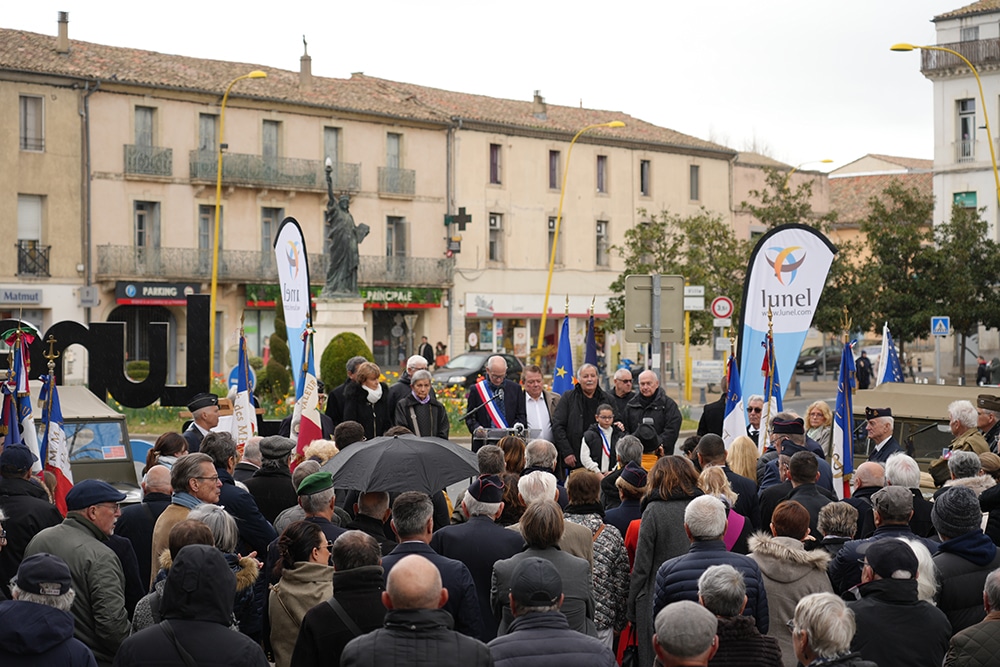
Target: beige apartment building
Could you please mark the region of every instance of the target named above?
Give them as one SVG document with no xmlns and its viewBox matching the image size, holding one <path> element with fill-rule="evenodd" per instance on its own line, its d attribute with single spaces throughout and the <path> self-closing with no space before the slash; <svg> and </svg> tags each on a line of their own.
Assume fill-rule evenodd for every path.
<svg viewBox="0 0 1000 667">
<path fill-rule="evenodd" d="M 538 342 L 548 264 L 570 138 L 584 126 L 620 119 L 626 127 L 589 131 L 573 146 L 544 341 L 553 343 L 568 295 L 577 346 L 591 302 L 598 318 L 607 316 L 608 286 L 624 268 L 612 249 L 642 217 L 638 209 L 689 214 L 703 206 L 731 219 L 734 151 L 614 112 L 547 105 L 540 95 L 521 101 L 455 93 L 356 74 L 347 80 L 312 76 L 309 56 L 302 57 L 298 71 L 154 53 L 69 40 L 67 22 L 60 22 L 57 36 L 0 29 L 0 109 L 21 121 L 16 135 L 11 121 L 0 128 L 0 159 L 12 176 L 0 180 L 0 224 L 18 232 L 17 253 L 0 254 L 0 298 L 7 287 L 30 300 L 42 329 L 57 320 L 125 322 L 128 359 L 147 358 L 149 322 L 169 322 L 170 380 L 182 381 L 187 346 L 184 296 L 210 291 L 216 178 L 222 94 L 231 81 L 260 68 L 268 77 L 236 82 L 225 108 L 215 372 L 226 373 L 232 365 L 237 331 L 242 317 L 252 353 L 264 357 L 274 322 L 277 276 L 271 245 L 281 220 L 290 215 L 300 223 L 308 245 L 311 281 L 317 294 L 325 279 L 324 214 L 328 199 L 324 161 L 331 158 L 334 195 L 349 194 L 354 221 L 371 226 L 362 245 L 359 275 L 369 341 L 381 366 L 394 368 L 424 335 L 447 344 L 452 356 L 468 348 L 510 351 L 522 356 Z M 605 340 L 610 365 L 622 352 L 621 341 Z M 29 261 L 44 250 L 49 258 L 44 273 Z M 0 315 L 27 304 L 0 300 Z"/>
</svg>

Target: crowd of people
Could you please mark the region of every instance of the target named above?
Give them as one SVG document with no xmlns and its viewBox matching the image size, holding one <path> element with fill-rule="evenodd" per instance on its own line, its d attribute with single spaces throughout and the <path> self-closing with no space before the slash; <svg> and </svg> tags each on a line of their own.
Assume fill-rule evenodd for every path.
<svg viewBox="0 0 1000 667">
<path fill-rule="evenodd" d="M 949 407 L 954 442 L 937 466 L 940 488 L 929 499 L 920 491 L 921 469 L 895 440 L 890 410 L 868 408 L 869 457 L 853 475 L 850 497 L 840 501 L 833 488 L 829 406 L 819 401 L 802 418 L 790 411 L 774 414 L 762 452 L 753 442 L 762 420 L 751 396 L 747 433 L 727 445 L 708 418 L 695 435 L 680 443 L 680 412 L 651 371 L 640 373 L 638 391 L 618 372 L 608 393 L 597 386 L 596 369 L 584 364 L 575 388 L 561 397 L 544 389 L 540 368 L 528 366 L 520 384 L 509 379 L 502 357 L 492 357 L 482 381 L 470 389 L 468 422 L 479 472 L 461 493 L 340 489 L 322 465 L 369 438 L 399 433 L 448 436 L 447 415 L 435 399 L 425 358 L 417 355 L 392 387 L 381 384 L 379 367 L 358 357 L 347 362 L 348 380 L 332 392 L 326 410 L 332 437 L 314 442 L 297 458 L 294 441 L 283 435 L 250 438 L 241 452 L 229 434 L 214 431 L 219 405 L 209 394 L 192 399 L 193 427 L 161 436 L 150 453 L 142 481 L 143 503 L 122 508 L 124 494 L 101 480 L 81 480 L 69 491 L 64 518 L 31 472 L 35 457 L 24 445 L 7 445 L 0 454 L 0 659 L 3 665 L 360 665 L 724 665 L 805 666 L 992 665 L 1000 636 L 1000 464 L 993 427 L 1000 412 L 1000 398 L 982 395 L 977 405 L 958 400 Z"/>
</svg>

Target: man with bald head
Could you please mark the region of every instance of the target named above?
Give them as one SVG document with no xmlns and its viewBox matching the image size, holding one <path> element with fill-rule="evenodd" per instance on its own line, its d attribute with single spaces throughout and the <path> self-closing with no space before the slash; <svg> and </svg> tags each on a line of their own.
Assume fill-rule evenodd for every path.
<svg viewBox="0 0 1000 667">
<path fill-rule="evenodd" d="M 143 498 L 142 503 L 123 507 L 115 527 L 115 534 L 128 539 L 132 544 L 139 566 L 139 572 L 145 573 L 151 571 L 151 555 L 153 531 L 158 518 L 170 504 L 172 491 L 170 470 L 162 465 L 155 465 L 146 472 L 141 483 Z"/>
<path fill-rule="evenodd" d="M 857 530 L 855 534 L 855 540 L 870 537 L 876 530 L 871 496 L 885 486 L 885 468 L 878 462 L 867 461 L 858 466 L 851 481 L 852 489 L 850 498 L 846 498 L 842 500 L 858 510 Z"/>
<path fill-rule="evenodd" d="M 666 394 L 660 386 L 658 377 L 654 371 L 646 370 L 639 374 L 639 394 L 627 403 L 625 419 L 626 431 L 634 435 L 646 419 L 651 419 L 653 428 L 656 433 L 660 445 L 665 453 L 673 452 L 682 422 L 682 416 L 677 403 Z"/>
<path fill-rule="evenodd" d="M 489 649 L 482 642 L 452 630 L 454 621 L 449 613 L 442 609 L 448 598 L 448 590 L 444 588 L 438 568 L 423 556 L 412 554 L 401 558 L 389 573 L 382 601 L 387 610 L 384 627 L 353 639 L 344 649 L 340 664 L 345 667 L 373 667 L 377 665 L 397 665 L 434 664 L 442 667 L 492 665 Z"/>
<path fill-rule="evenodd" d="M 486 443 L 486 430 L 512 428 L 516 422 L 526 426 L 528 422 L 524 392 L 518 383 L 506 378 L 508 368 L 506 360 L 502 356 L 496 355 L 488 358 L 485 378 L 477 382 L 471 387 L 467 396 L 467 415 L 465 419 L 468 429 L 473 435 L 473 452 Z"/>
</svg>

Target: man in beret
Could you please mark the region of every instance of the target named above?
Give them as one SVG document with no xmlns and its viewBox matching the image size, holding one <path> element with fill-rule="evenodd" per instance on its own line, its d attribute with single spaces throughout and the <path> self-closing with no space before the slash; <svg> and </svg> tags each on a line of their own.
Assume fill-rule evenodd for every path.
<svg viewBox="0 0 1000 667">
<path fill-rule="evenodd" d="M 125 599 L 125 576 L 117 556 L 106 544 L 120 513 L 119 503 L 127 497 L 105 481 L 91 480 L 78 481 L 66 496 L 68 515 L 61 524 L 41 531 L 31 540 L 25 552 L 25 558 L 44 552 L 59 556 L 69 567 L 76 593 L 71 609 L 75 622 L 75 636 L 92 650 L 99 664 L 111 664 L 118 649 L 131 630 Z"/>
<path fill-rule="evenodd" d="M 263 438 L 260 443 L 261 459 L 261 468 L 249 479 L 244 482 L 250 494 L 254 497 L 261 512 L 268 521 L 273 523 L 277 516 L 284 510 L 297 504 L 298 500 L 295 488 L 292 483 L 290 464 L 295 448 L 295 442 L 288 438 L 276 435 Z"/>
<path fill-rule="evenodd" d="M 998 453 L 998 440 L 1000 440 L 1000 397 L 981 393 L 977 398 L 977 411 L 978 415 L 977 426 L 985 439 L 992 453 Z"/>
<path fill-rule="evenodd" d="M 205 436 L 219 424 L 219 416 L 218 397 L 209 393 L 199 393 L 189 402 L 187 407 L 192 412 L 193 421 L 182 435 L 188 443 L 188 453 L 197 453 L 200 449 L 200 445 Z"/>
<path fill-rule="evenodd" d="M 805 435 L 804 420 L 791 412 L 781 412 L 776 415 L 771 424 L 771 444 L 774 449 L 769 449 L 758 459 L 757 475 L 761 492 L 771 486 L 779 483 L 783 480 L 779 470 L 779 456 L 786 456 L 790 457 L 799 451 L 810 451 L 817 457 L 820 476 L 818 483 L 823 489 L 833 492 L 833 475 L 829 464 L 823 457 L 822 447 L 816 442 Z M 762 525 L 767 525 L 762 516 Z"/>
<path fill-rule="evenodd" d="M 37 667 L 59 666 L 86 667 L 97 666 L 90 648 L 74 637 L 74 620 L 69 611 L 75 597 L 70 570 L 60 557 L 47 553 L 40 553 L 23 560 L 17 571 L 16 582 L 12 586 L 12 600 L 0 602 L 0 663 L 8 667 L 32 666 Z"/>
<path fill-rule="evenodd" d="M 872 462 L 880 463 L 884 465 L 893 454 L 904 451 L 893 434 L 894 424 L 891 409 L 887 408 L 877 408 L 865 407 L 866 422 L 866 428 L 871 444 L 869 451 L 868 460 Z"/>
<path fill-rule="evenodd" d="M 63 518 L 55 506 L 50 503 L 43 486 L 31 480 L 31 467 L 36 458 L 27 447 L 18 445 L 7 445 L 0 454 L 0 509 L 7 516 L 2 525 L 7 534 L 7 542 L 0 551 L 0 594 L 7 591 L 9 581 L 15 575 L 29 541 L 41 530 L 60 524 Z"/>
<path fill-rule="evenodd" d="M 591 667 L 612 667 L 617 664 L 614 656 L 609 647 L 599 640 L 571 629 L 565 615 L 559 611 L 564 599 L 562 579 L 556 567 L 545 559 L 533 557 L 524 559 L 516 565 L 511 576 L 509 602 L 514 619 L 505 635 L 494 639 L 488 643 L 494 664 L 498 667 L 512 667 L 523 664 L 537 664 L 564 663 L 569 665 Z"/>
<path fill-rule="evenodd" d="M 865 553 L 860 586 L 856 589 L 860 599 L 847 603 L 855 615 L 856 631 L 850 649 L 879 665 L 903 664 L 907 665 L 928 664 L 938 665 L 943 661 L 952 632 L 950 623 L 944 613 L 930 602 L 919 600 L 917 586 L 918 560 L 911 547 L 900 539 L 885 539 L 873 543 Z"/>
<path fill-rule="evenodd" d="M 498 623 L 492 612 L 490 601 L 491 580 L 494 565 L 496 561 L 508 558 L 524 549 L 524 541 L 521 535 L 515 531 L 507 530 L 495 523 L 503 511 L 503 496 L 504 484 L 499 476 L 484 474 L 475 479 L 469 487 L 461 503 L 462 512 L 468 518 L 465 523 L 443 527 L 434 533 L 429 545 L 439 554 L 464 563 L 472 575 L 475 584 L 485 630 L 482 640 L 487 641 L 496 637 Z"/>
</svg>

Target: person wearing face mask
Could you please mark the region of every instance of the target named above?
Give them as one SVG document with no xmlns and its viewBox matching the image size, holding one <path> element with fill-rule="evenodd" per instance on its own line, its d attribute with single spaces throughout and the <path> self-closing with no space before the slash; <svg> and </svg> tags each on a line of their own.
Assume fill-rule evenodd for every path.
<svg viewBox="0 0 1000 667">
<path fill-rule="evenodd" d="M 391 412 L 387 385 L 379 380 L 381 373 L 380 368 L 372 362 L 365 362 L 356 371 L 354 383 L 346 388 L 344 394 L 345 402 L 343 414 L 344 420 L 358 422 L 364 427 L 366 440 L 383 435 L 385 431 L 393 425 L 393 416 Z"/>
</svg>

